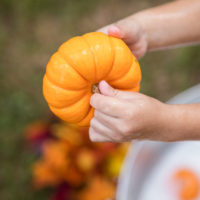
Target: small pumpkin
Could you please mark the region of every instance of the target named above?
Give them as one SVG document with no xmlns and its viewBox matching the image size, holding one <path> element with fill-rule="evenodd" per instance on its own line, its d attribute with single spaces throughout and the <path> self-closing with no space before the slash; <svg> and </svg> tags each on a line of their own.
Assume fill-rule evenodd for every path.
<svg viewBox="0 0 200 200">
<path fill-rule="evenodd" d="M 141 76 L 141 72 L 139 64 L 136 59 L 127 46 L 122 40 L 99 32 L 92 32 L 80 36 L 74 37 L 63 43 L 59 48 L 57 52 L 52 55 L 47 65 L 46 72 L 43 79 L 43 94 L 52 112 L 64 121 L 77 124 L 81 126 L 88 126 L 90 121 L 93 116 L 94 109 L 90 105 L 90 98 L 97 85 L 101 80 L 105 80 L 113 87 L 121 90 L 132 91 L 139 91 Z"/>
</svg>

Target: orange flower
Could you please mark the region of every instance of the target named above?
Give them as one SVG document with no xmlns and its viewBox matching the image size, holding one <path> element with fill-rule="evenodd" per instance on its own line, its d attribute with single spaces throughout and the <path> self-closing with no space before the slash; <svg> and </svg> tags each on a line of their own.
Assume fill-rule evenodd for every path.
<svg viewBox="0 0 200 200">
<path fill-rule="evenodd" d="M 72 186 L 76 186 L 75 187 L 82 185 L 85 180 L 85 177 L 83 173 L 82 173 L 72 164 L 65 172 L 64 177 L 63 177 L 65 180 L 66 181 Z"/>
<path fill-rule="evenodd" d="M 69 159 L 68 155 L 69 149 L 66 143 L 62 141 L 47 140 L 43 145 L 43 158 L 46 163 L 51 167 L 53 171 L 61 176 L 65 173 L 69 164 Z"/>
<path fill-rule="evenodd" d="M 33 183 L 36 188 L 41 188 L 47 186 L 54 186 L 58 185 L 61 181 L 59 176 L 55 173 L 52 170 L 44 161 L 37 161 L 33 166 Z"/>
<path fill-rule="evenodd" d="M 101 200 L 110 199 L 114 199 L 115 195 L 115 184 L 111 182 L 110 182 L 104 178 L 102 178 L 97 176 L 93 178 L 88 186 L 80 194 L 79 199 L 82 200 Z"/>
<path fill-rule="evenodd" d="M 83 143 L 82 138 L 80 133 L 80 129 L 76 126 L 75 125 L 61 124 L 54 124 L 52 127 L 52 131 L 53 135 L 54 135 L 58 138 L 62 140 L 64 140 L 70 144 L 74 146 L 79 146 Z"/>
<path fill-rule="evenodd" d="M 85 172 L 89 172 L 89 171 L 91 172 L 95 166 L 95 158 L 94 151 L 91 150 L 86 148 L 82 148 L 84 149 L 81 149 L 78 153 L 76 160 L 77 167 L 82 171 Z"/>
<path fill-rule="evenodd" d="M 56 186 L 66 181 L 75 191 L 80 192 L 80 186 L 86 186 L 84 190 L 81 193 L 80 200 L 104 200 L 108 198 L 114 198 L 115 188 L 115 183 L 114 181 L 119 173 L 123 159 L 128 149 L 128 144 L 100 143 L 94 143 L 89 140 L 88 129 L 80 128 L 73 125 L 69 125 L 61 123 L 53 125 L 50 129 L 54 138 L 46 139 L 42 144 L 42 157 L 33 167 L 33 180 L 35 187 Z M 110 177 L 110 181 L 106 179 Z M 87 183 L 91 179 L 91 183 Z M 90 178 L 94 176 L 93 180 Z"/>
</svg>

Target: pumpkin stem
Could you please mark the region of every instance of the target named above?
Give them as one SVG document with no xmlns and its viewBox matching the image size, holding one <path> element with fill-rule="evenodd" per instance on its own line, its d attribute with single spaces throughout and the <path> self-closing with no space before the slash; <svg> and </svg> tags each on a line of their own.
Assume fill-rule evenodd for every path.
<svg viewBox="0 0 200 200">
<path fill-rule="evenodd" d="M 91 89 L 92 91 L 92 93 L 99 93 L 100 94 L 101 93 L 98 86 L 99 86 L 99 83 L 94 83 L 96 84 L 93 84 Z"/>
</svg>

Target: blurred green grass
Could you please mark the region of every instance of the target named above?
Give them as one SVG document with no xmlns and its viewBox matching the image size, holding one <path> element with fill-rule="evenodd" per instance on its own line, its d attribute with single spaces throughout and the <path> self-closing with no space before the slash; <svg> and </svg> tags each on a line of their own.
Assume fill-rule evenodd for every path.
<svg viewBox="0 0 200 200">
<path fill-rule="evenodd" d="M 30 184 L 31 177 L 30 170 L 30 166 L 35 157 L 27 149 L 24 139 L 23 131 L 25 126 L 35 120 L 46 119 L 49 114 L 49 110 L 42 96 L 42 79 L 48 59 L 61 43 L 73 36 L 88 32 L 93 31 L 104 25 L 111 23 L 136 11 L 166 2 L 165 0 L 152 0 L 134 1 L 126 0 L 122 1 L 118 0 L 82 0 L 78 1 L 68 0 L 21 0 L 20 2 L 15 0 L 1 0 L 0 5 L 0 93 L 0 157 L 1 161 L 0 178 L 0 199 L 12 200 L 13 199 L 27 200 L 38 199 L 47 199 L 49 192 L 48 190 L 34 191 Z M 176 49 L 149 53 L 140 61 L 143 73 L 142 92 L 164 101 L 181 91 L 199 82 L 200 78 L 200 47 L 195 46 L 191 47 L 184 47 Z"/>
</svg>

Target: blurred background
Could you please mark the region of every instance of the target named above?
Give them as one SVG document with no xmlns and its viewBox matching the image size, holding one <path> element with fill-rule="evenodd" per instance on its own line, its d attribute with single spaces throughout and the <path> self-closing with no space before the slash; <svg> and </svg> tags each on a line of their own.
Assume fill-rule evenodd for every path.
<svg viewBox="0 0 200 200">
<path fill-rule="evenodd" d="M 12 0 L 0 0 L 0 116 L 0 161 L 1 165 L 0 172 L 0 198 L 8 200 L 15 199 L 42 199 L 48 199 L 50 195 L 49 189 L 35 190 L 31 183 L 32 178 L 31 167 L 36 158 L 36 154 L 32 153 L 27 147 L 27 143 L 25 133 L 27 126 L 36 121 L 51 121 L 52 117 L 42 95 L 42 78 L 44 74 L 46 65 L 52 53 L 54 53 L 61 43 L 74 36 L 93 31 L 103 26 L 125 17 L 140 10 L 167 2 L 166 0 L 144 0 L 140 1 L 132 0 L 81 0 L 77 1 L 71 0 L 22 0 L 18 1 Z M 183 47 L 171 50 L 148 53 L 145 57 L 140 60 L 143 74 L 142 86 L 141 91 L 146 94 L 157 98 L 164 101 L 187 88 L 198 83 L 200 79 L 200 46 L 195 46 L 191 47 Z"/>
</svg>

